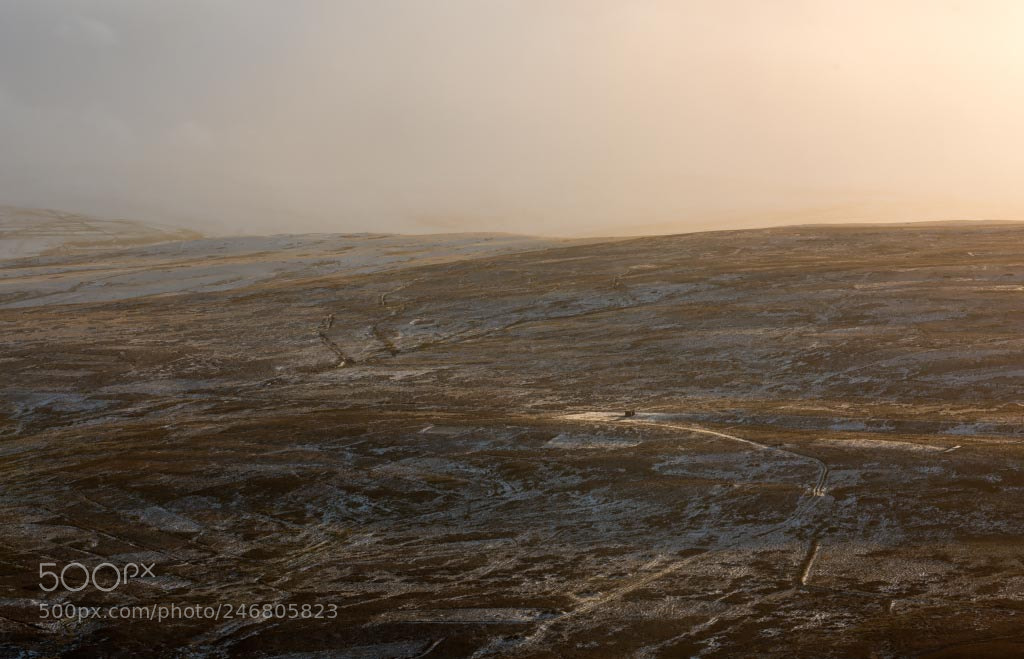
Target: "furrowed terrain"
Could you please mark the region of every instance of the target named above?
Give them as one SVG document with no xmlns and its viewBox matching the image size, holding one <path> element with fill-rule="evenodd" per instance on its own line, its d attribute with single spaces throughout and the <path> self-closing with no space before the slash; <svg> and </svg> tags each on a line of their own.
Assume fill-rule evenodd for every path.
<svg viewBox="0 0 1024 659">
<path fill-rule="evenodd" d="M 0 654 L 118 655 L 343 657 L 1014 656 L 1024 652 L 1024 335 L 1024 226 L 1013 224 L 798 227 L 579 243 L 503 236 L 300 236 L 201 240 L 0 261 L 0 400 Z M 40 620 L 40 602 L 86 605 L 335 605 L 335 617 L 163 620 Z M 155 575 L 112 590 L 41 591 L 38 563 L 155 563 Z"/>
</svg>

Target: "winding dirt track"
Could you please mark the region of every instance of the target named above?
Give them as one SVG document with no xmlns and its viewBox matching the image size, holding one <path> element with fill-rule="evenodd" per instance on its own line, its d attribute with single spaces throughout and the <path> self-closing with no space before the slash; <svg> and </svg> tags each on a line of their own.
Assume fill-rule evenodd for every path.
<svg viewBox="0 0 1024 659">
<path fill-rule="evenodd" d="M 830 468 L 825 462 L 818 458 L 791 450 L 750 440 L 720 432 L 697 427 L 647 421 L 637 421 L 631 418 L 623 421 L 636 425 L 645 425 L 657 427 L 668 427 L 684 431 L 708 435 L 735 441 L 750 445 L 762 450 L 772 451 L 814 463 L 818 468 L 819 472 L 817 480 L 811 488 L 811 495 L 816 496 L 823 496 L 826 492 L 827 481 L 830 473 Z"/>
<path fill-rule="evenodd" d="M 664 557 L 658 557 L 642 566 L 639 576 L 558 616 L 545 620 L 536 627 L 532 633 L 513 646 L 496 652 L 491 648 L 484 648 L 472 656 L 479 657 L 495 654 L 518 654 L 525 650 L 536 648 L 548 637 L 554 627 L 581 618 L 594 611 L 676 571 L 697 557 L 704 555 L 706 550 L 679 560 L 667 562 Z M 812 497 L 819 497 L 825 495 L 830 469 L 825 462 L 813 456 L 716 431 L 698 427 L 675 424 L 668 422 L 647 421 L 633 417 L 629 418 L 610 418 L 602 421 L 609 423 L 669 428 L 731 440 L 751 446 L 758 450 L 771 451 L 814 463 L 818 469 L 817 480 L 807 489 Z M 760 537 L 792 528 L 801 518 L 807 506 L 802 497 L 793 513 L 780 524 L 755 536 Z M 794 581 L 802 585 L 806 583 L 814 556 L 817 552 L 818 540 L 813 538 L 808 551 L 809 559 L 805 558 Z M 746 539 L 739 539 L 721 548 L 737 545 Z M 601 420 L 591 419 L 589 423 L 601 423 Z M 710 620 L 705 626 L 713 624 Z"/>
</svg>

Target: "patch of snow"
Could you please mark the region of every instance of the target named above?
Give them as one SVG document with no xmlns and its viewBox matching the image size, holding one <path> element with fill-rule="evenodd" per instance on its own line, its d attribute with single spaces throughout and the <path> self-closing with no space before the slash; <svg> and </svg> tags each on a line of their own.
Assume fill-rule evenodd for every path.
<svg viewBox="0 0 1024 659">
<path fill-rule="evenodd" d="M 545 448 L 577 449 L 586 448 L 609 449 L 629 448 L 639 445 L 639 440 L 621 438 L 598 435 L 563 433 L 550 440 L 545 444 Z"/>
</svg>

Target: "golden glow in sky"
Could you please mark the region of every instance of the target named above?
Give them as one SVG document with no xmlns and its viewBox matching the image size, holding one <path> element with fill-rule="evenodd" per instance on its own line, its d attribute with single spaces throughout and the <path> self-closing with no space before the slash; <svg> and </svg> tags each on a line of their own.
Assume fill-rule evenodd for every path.
<svg viewBox="0 0 1024 659">
<path fill-rule="evenodd" d="M 1024 3 L 1005 1 L 932 1 L 430 0 L 320 1 L 220 0 L 169 2 L 14 0 L 0 6 L 0 201 L 254 230 L 406 231 L 497 230 L 546 234 L 663 232 L 798 221 L 1024 218 L 1024 127 Z"/>
</svg>

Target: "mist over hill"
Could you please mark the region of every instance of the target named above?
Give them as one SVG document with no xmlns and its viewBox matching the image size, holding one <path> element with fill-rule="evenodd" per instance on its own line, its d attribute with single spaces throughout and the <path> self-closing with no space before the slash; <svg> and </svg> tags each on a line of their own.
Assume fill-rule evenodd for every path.
<svg viewBox="0 0 1024 659">
<path fill-rule="evenodd" d="M 103 219 L 59 211 L 8 206 L 0 206 L 0 259 L 6 259 L 97 250 L 103 248 L 110 249 L 200 238 L 201 234 L 191 230 L 131 220 L 117 220 Z"/>
</svg>

